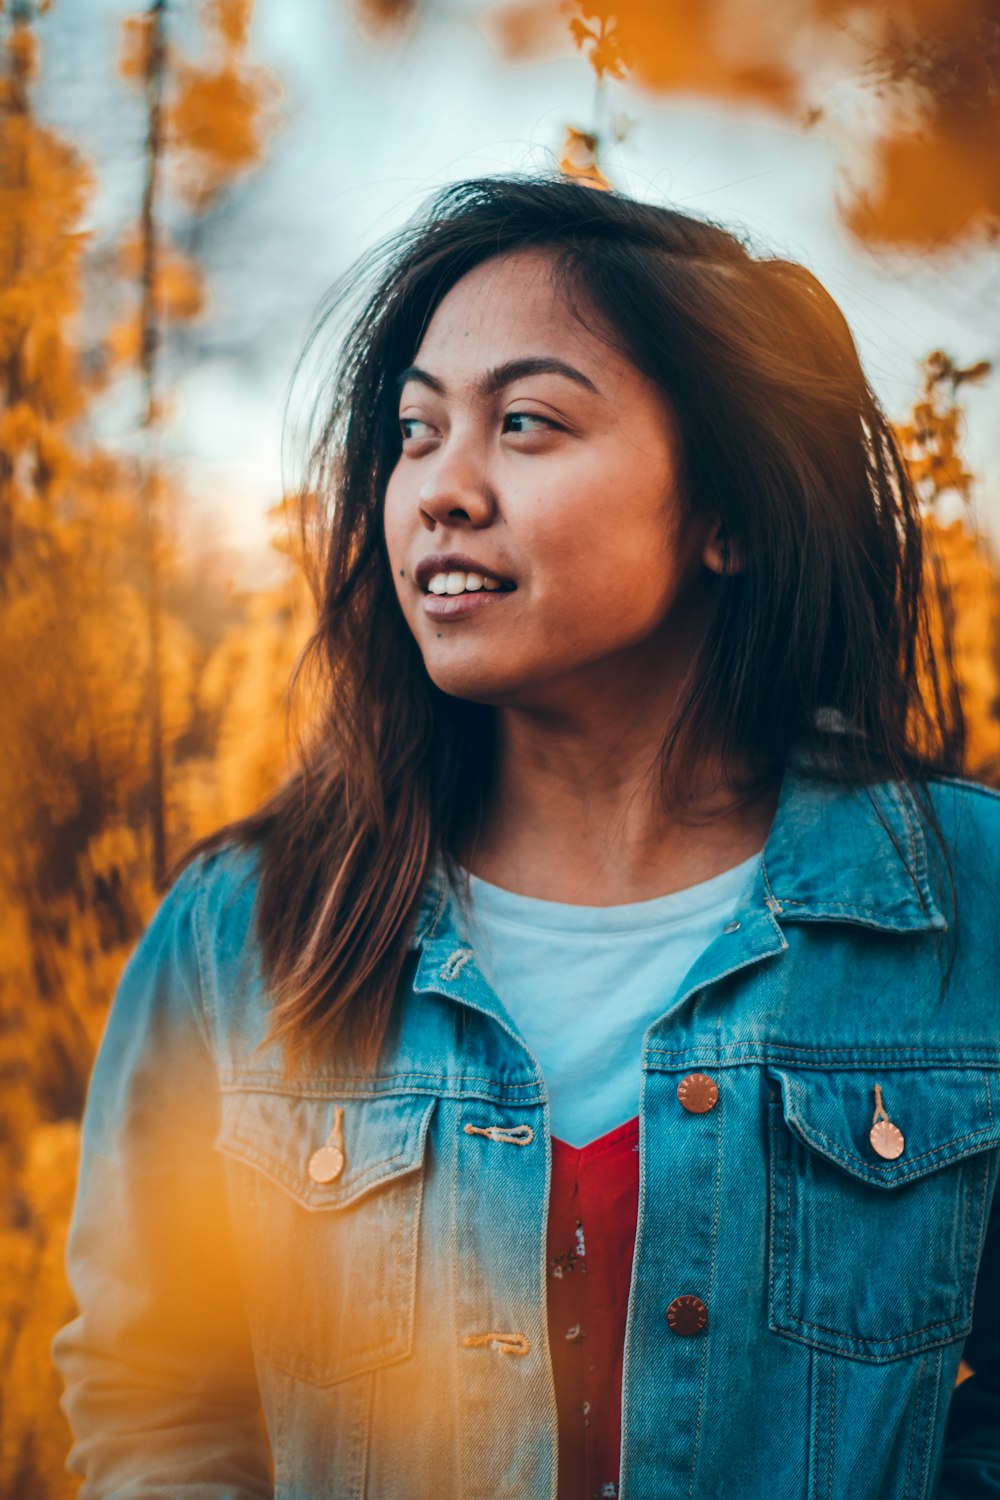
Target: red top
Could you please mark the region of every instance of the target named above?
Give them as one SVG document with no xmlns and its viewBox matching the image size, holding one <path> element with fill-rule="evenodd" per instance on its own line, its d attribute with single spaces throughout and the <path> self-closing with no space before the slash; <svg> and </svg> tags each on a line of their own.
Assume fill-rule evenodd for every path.
<svg viewBox="0 0 1000 1500">
<path fill-rule="evenodd" d="M 624 1339 L 637 1219 L 639 1178 L 638 1116 L 578 1150 L 558 1139 L 552 1140 L 552 1177 L 548 1237 L 548 1324 L 558 1410 L 559 1500 L 602 1500 L 618 1496 Z"/>
</svg>

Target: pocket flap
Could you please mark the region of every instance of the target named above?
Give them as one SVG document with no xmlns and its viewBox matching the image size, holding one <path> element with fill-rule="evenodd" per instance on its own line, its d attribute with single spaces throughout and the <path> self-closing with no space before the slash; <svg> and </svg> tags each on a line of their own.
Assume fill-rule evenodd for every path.
<svg viewBox="0 0 1000 1500">
<path fill-rule="evenodd" d="M 371 1096 L 336 1099 L 275 1092 L 234 1089 L 224 1094 L 216 1149 L 259 1170 L 309 1210 L 344 1208 L 380 1184 L 414 1171 L 422 1165 L 429 1122 L 436 1100 L 433 1096 Z M 316 1181 L 310 1174 L 310 1161 L 317 1150 L 332 1141 L 338 1104 L 342 1107 L 343 1166 L 333 1181 Z"/>
<path fill-rule="evenodd" d="M 768 1075 L 780 1088 L 785 1124 L 806 1145 L 855 1178 L 881 1188 L 893 1188 L 923 1176 L 948 1163 L 1000 1144 L 1000 1074 L 981 1068 L 886 1068 L 876 1064 L 870 1069 L 826 1070 L 768 1065 Z M 875 1085 L 880 1087 L 883 1110 L 904 1137 L 900 1156 L 888 1161 L 877 1153 L 870 1139 L 876 1107 Z"/>
</svg>

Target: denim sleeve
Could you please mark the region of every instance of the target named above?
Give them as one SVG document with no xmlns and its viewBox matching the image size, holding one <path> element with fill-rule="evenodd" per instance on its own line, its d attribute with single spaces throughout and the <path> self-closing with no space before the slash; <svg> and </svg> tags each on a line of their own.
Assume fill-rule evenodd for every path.
<svg viewBox="0 0 1000 1500">
<path fill-rule="evenodd" d="M 936 1500 L 1000 1500 L 1000 1192 L 994 1200 L 978 1277 L 973 1326 L 963 1354 L 974 1373 L 954 1390 L 948 1415 L 942 1471 Z"/>
<path fill-rule="evenodd" d="M 273 1495 L 269 1454 L 259 1419 L 258 1389 L 239 1291 L 220 1160 L 213 1146 L 218 1121 L 218 1084 L 201 992 L 196 925 L 206 862 L 190 864 L 167 894 L 127 966 L 119 984 L 91 1079 L 83 1128 L 81 1167 L 66 1259 L 79 1315 L 54 1338 L 53 1355 L 66 1387 L 62 1402 L 74 1434 L 67 1467 L 84 1478 L 79 1500 L 167 1500 L 259 1500 Z"/>
</svg>

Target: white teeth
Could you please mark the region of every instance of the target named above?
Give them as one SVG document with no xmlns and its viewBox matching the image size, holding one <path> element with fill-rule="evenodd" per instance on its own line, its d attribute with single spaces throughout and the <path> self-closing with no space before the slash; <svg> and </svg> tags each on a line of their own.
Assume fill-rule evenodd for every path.
<svg viewBox="0 0 1000 1500">
<path fill-rule="evenodd" d="M 499 590 L 503 587 L 499 580 L 477 572 L 467 572 L 453 571 L 448 573 L 440 572 L 432 576 L 427 585 L 427 592 L 437 595 L 456 595 L 466 592 L 474 592 L 482 590 L 493 591 Z"/>
</svg>

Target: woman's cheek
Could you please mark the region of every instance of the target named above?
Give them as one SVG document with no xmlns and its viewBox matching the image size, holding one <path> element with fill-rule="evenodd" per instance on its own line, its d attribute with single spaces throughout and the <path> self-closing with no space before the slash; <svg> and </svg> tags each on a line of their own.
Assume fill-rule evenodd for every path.
<svg viewBox="0 0 1000 1500">
<path fill-rule="evenodd" d="M 412 593 L 412 581 L 409 570 L 411 559 L 399 509 L 387 496 L 383 516 L 383 531 L 388 561 L 394 587 L 401 604 L 405 601 L 408 593 Z"/>
</svg>

